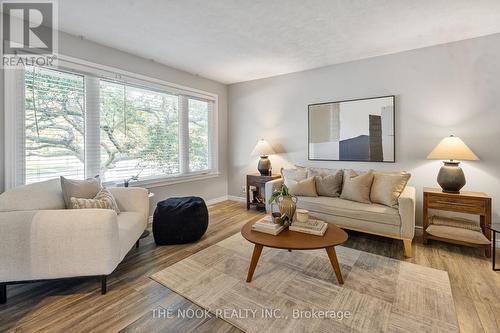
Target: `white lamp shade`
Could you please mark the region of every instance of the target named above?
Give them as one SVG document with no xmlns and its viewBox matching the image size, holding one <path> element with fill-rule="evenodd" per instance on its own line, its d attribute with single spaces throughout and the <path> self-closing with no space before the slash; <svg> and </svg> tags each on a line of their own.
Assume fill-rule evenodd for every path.
<svg viewBox="0 0 500 333">
<path fill-rule="evenodd" d="M 267 156 L 272 154 L 276 154 L 274 150 L 268 142 L 262 139 L 258 141 L 252 153 L 253 156 Z"/>
<path fill-rule="evenodd" d="M 435 147 L 427 157 L 427 159 L 438 160 L 480 160 L 469 147 L 458 137 L 452 135 L 441 140 L 439 144 Z"/>
</svg>

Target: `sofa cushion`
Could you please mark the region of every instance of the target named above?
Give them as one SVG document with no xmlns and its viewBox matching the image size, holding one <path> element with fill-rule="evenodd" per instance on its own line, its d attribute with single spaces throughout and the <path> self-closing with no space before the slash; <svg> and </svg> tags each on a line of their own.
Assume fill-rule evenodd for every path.
<svg viewBox="0 0 500 333">
<path fill-rule="evenodd" d="M 99 177 L 86 179 L 87 180 L 79 180 L 69 179 L 62 176 L 60 177 L 61 187 L 62 191 L 66 208 L 71 208 L 71 197 L 87 199 L 92 199 L 98 194 L 101 189 L 101 182 Z"/>
<path fill-rule="evenodd" d="M 339 197 L 342 189 L 343 171 L 341 170 L 328 169 L 318 168 L 308 168 L 308 177 L 314 176 L 315 178 L 316 192 L 317 190 L 318 195 L 323 196 L 335 197 Z"/>
<path fill-rule="evenodd" d="M 316 197 L 303 197 L 298 197 L 297 207 L 309 210 L 313 216 L 314 212 L 362 220 L 369 222 L 373 222 L 398 226 L 401 224 L 401 221 L 398 209 L 378 204 L 368 204 L 356 202 L 339 198 L 326 197 L 322 196 Z"/>
<path fill-rule="evenodd" d="M 21 186 L 8 190 L 0 195 L 0 211 L 15 211 L 38 210 L 47 210 L 64 209 L 65 205 L 61 189 L 60 180 L 58 178 L 49 180 Z"/>
<path fill-rule="evenodd" d="M 388 206 L 395 207 L 398 205 L 398 199 L 405 187 L 407 183 L 411 176 L 409 173 L 405 173 L 401 172 L 397 173 L 390 173 L 374 172 L 374 176 L 370 194 L 370 200 L 375 203 L 383 204 Z"/>
<path fill-rule="evenodd" d="M 343 199 L 355 201 L 363 203 L 370 203 L 370 193 L 373 180 L 373 173 L 371 170 L 363 174 L 359 174 L 352 170 L 344 172 L 342 192 L 340 197 Z"/>
</svg>

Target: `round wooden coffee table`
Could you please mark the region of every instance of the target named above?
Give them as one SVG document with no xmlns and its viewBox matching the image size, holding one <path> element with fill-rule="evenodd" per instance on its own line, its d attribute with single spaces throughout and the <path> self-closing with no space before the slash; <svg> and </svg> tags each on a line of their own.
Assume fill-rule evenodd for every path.
<svg viewBox="0 0 500 333">
<path fill-rule="evenodd" d="M 335 246 L 344 243 L 348 238 L 347 233 L 335 225 L 329 224 L 324 236 L 317 236 L 288 230 L 284 230 L 276 236 L 251 230 L 251 226 L 256 222 L 248 222 L 243 227 L 241 231 L 242 236 L 250 242 L 255 244 L 246 282 L 251 282 L 257 264 L 264 246 L 278 249 L 297 250 L 312 250 L 325 248 L 337 278 L 339 284 L 343 284 L 343 280 L 339 264 L 336 255 Z"/>
</svg>

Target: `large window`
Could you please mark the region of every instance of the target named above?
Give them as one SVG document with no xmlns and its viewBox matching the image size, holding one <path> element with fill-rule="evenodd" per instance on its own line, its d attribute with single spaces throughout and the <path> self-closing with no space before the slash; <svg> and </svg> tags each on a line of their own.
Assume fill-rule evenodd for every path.
<svg viewBox="0 0 500 333">
<path fill-rule="evenodd" d="M 147 177 L 179 174 L 179 125 L 178 96 L 108 81 L 100 80 L 100 128 L 101 164 L 100 169 L 106 180 L 118 180 L 135 176 Z M 205 170 L 209 169 L 208 163 L 205 168 L 199 170 Z"/>
<path fill-rule="evenodd" d="M 215 103 L 213 98 L 184 93 L 178 89 L 163 89 L 160 85 L 136 80 L 132 83 L 121 80 L 83 73 L 35 67 L 25 67 L 22 77 L 24 95 L 23 116 L 16 121 L 22 121 L 23 134 L 22 149 L 16 153 L 18 175 L 16 183 L 31 183 L 61 176 L 81 179 L 98 175 L 106 182 L 119 182 L 131 178 L 146 180 L 169 177 L 183 177 L 216 171 L 214 150 L 214 109 Z"/>
<path fill-rule="evenodd" d="M 25 72 L 25 182 L 30 183 L 45 180 L 61 175 L 72 178 L 84 178 L 84 83 L 83 76 L 56 71 L 52 71 L 34 67 L 28 67 Z"/>
<path fill-rule="evenodd" d="M 210 106 L 208 102 L 194 99 L 188 99 L 189 113 L 189 167 L 190 171 L 198 171 L 203 170 L 209 167 L 209 122 Z"/>
</svg>

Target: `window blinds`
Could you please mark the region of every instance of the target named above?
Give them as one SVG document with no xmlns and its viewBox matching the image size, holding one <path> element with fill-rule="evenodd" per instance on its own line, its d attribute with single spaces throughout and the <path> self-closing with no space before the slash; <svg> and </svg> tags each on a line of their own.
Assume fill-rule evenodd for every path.
<svg viewBox="0 0 500 333">
<path fill-rule="evenodd" d="M 174 95 L 125 84 L 101 80 L 100 86 L 102 94 L 100 119 L 101 127 L 101 172 L 107 180 L 115 180 L 125 179 L 137 176 L 149 178 L 164 175 L 174 175 L 180 173 L 179 148 L 179 97 Z"/>
<path fill-rule="evenodd" d="M 25 91 L 25 97 L 24 136 L 25 140 L 24 151 L 25 168 L 24 173 L 26 183 L 38 182 L 59 176 L 78 179 L 83 179 L 85 175 L 84 165 L 85 155 L 85 126 L 84 109 L 85 105 L 84 94 L 84 79 L 81 75 L 37 67 L 27 67 L 24 73 Z"/>
<path fill-rule="evenodd" d="M 86 177 L 93 177 L 100 174 L 100 149 L 101 145 L 100 130 L 100 83 L 98 78 L 90 76 L 85 76 L 85 106 L 84 110 L 85 114 L 85 173 Z"/>
<path fill-rule="evenodd" d="M 216 169 L 216 119 L 213 100 L 176 92 L 169 92 L 153 87 L 103 78 L 93 75 L 36 67 L 26 67 L 24 71 L 16 71 L 18 85 L 13 89 L 18 99 L 17 108 L 22 116 L 15 119 L 17 140 L 17 147 L 13 149 L 17 164 L 10 169 L 15 170 L 15 177 L 9 177 L 16 183 L 7 187 L 40 181 L 60 176 L 79 179 L 100 175 L 103 180 L 116 182 L 131 178 L 150 179 L 211 172 Z"/>
</svg>

